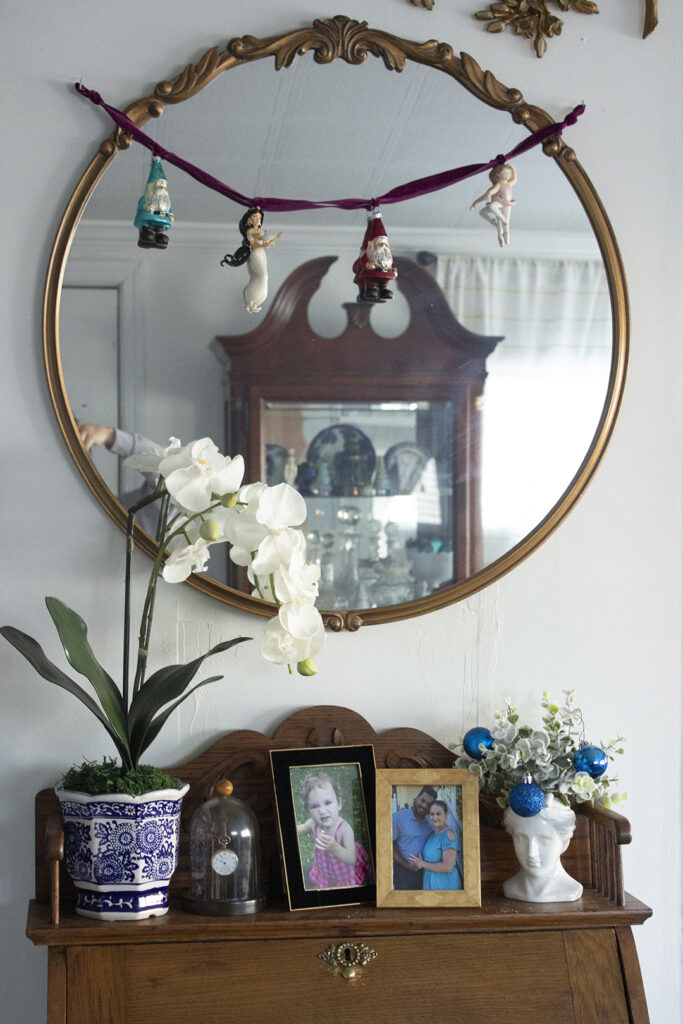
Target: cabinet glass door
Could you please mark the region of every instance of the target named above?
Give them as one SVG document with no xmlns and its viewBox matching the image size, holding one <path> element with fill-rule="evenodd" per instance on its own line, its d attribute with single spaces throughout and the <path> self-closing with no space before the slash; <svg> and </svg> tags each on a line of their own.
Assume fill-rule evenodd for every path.
<svg viewBox="0 0 683 1024">
<path fill-rule="evenodd" d="M 319 607 L 325 610 L 380 607 L 424 596 L 454 581 L 455 518 L 453 514 L 454 416 L 451 402 L 322 402 L 264 401 L 262 417 L 262 439 L 266 481 L 270 486 L 284 481 L 295 486 L 307 501 L 306 529 L 309 560 L 319 562 L 321 570 Z"/>
</svg>

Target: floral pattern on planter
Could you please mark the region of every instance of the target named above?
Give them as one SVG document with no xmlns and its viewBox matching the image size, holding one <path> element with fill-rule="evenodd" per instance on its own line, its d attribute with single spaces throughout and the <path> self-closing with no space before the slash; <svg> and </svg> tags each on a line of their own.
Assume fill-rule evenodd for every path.
<svg viewBox="0 0 683 1024">
<path fill-rule="evenodd" d="M 168 909 L 168 884 L 177 864 L 180 813 L 182 798 L 189 788 L 186 784 L 177 790 L 165 790 L 134 797 L 115 793 L 110 798 L 57 789 L 64 820 L 66 868 L 74 883 L 77 894 L 76 912 L 83 915 L 111 919 L 138 919 L 166 913 Z"/>
</svg>

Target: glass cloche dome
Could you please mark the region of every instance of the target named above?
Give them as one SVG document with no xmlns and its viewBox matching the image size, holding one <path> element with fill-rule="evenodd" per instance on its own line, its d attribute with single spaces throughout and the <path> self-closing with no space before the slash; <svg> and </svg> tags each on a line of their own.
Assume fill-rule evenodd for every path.
<svg viewBox="0 0 683 1024">
<path fill-rule="evenodd" d="M 265 906 L 265 898 L 261 895 L 259 871 L 260 855 L 259 826 L 255 815 L 248 805 L 233 795 L 233 785 L 229 780 L 223 779 L 216 783 L 213 796 L 198 808 L 192 818 L 190 831 L 191 889 L 183 895 L 183 909 L 193 913 L 220 916 L 242 915 L 257 912 Z"/>
</svg>

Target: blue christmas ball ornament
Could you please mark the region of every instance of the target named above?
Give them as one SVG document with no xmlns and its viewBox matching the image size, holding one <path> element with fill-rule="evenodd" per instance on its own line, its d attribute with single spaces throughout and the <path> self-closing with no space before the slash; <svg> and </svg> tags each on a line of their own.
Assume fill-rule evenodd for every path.
<svg viewBox="0 0 683 1024">
<path fill-rule="evenodd" d="M 465 735 L 463 739 L 463 747 L 467 755 L 476 760 L 480 760 L 484 757 L 484 753 L 478 748 L 482 744 L 487 750 L 492 747 L 494 740 L 489 730 L 484 727 L 472 727 Z"/>
<path fill-rule="evenodd" d="M 532 781 L 525 781 L 516 785 L 510 792 L 509 799 L 510 806 L 515 813 L 521 817 L 531 817 L 536 815 L 544 808 L 545 800 L 543 792 L 539 786 Z"/>
<path fill-rule="evenodd" d="M 593 745 L 584 745 L 573 755 L 573 766 L 577 772 L 585 772 L 593 779 L 598 778 L 605 772 L 608 766 L 608 758 L 604 751 L 598 747 Z"/>
</svg>

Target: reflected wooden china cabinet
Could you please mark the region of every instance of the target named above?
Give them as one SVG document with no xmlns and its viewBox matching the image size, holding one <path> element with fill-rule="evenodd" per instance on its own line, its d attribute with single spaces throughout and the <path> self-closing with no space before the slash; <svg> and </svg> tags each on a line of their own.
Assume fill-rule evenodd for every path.
<svg viewBox="0 0 683 1024">
<path fill-rule="evenodd" d="M 319 495 L 320 459 L 316 439 L 309 447 L 310 434 L 320 427 L 318 438 L 341 423 L 336 448 L 332 434 L 330 444 L 331 495 L 353 505 L 364 516 L 368 500 L 389 496 L 386 518 L 402 518 L 410 543 L 434 543 L 454 552 L 448 583 L 469 577 L 482 567 L 482 534 L 480 496 L 480 456 L 481 400 L 486 374 L 486 361 L 501 339 L 474 334 L 458 323 L 433 275 L 414 260 L 396 256 L 397 286 L 409 305 L 409 325 L 396 337 L 383 337 L 373 329 L 373 303 L 345 302 L 347 325 L 339 337 L 323 337 L 310 326 L 308 306 L 336 256 L 312 259 L 294 270 L 281 287 L 260 326 L 246 334 L 219 336 L 213 348 L 226 367 L 226 450 L 247 453 L 246 478 L 278 483 L 267 463 L 268 450 L 280 448 L 283 458 L 290 447 L 286 438 L 288 408 L 309 423 L 309 437 L 291 445 L 297 462 L 312 475 L 310 489 L 305 477 L 297 481 L 308 502 L 308 529 L 327 494 Z M 410 420 L 392 436 L 385 424 L 402 409 Z M 379 483 L 379 462 L 386 459 L 387 491 Z M 279 411 L 281 415 L 269 432 L 268 419 Z M 416 460 L 413 475 L 409 461 L 397 465 L 403 455 L 408 460 Z M 358 475 L 347 467 L 356 459 Z"/>
<path fill-rule="evenodd" d="M 577 808 L 577 829 L 562 862 L 585 887 L 581 900 L 563 904 L 530 904 L 504 899 L 501 882 L 517 870 L 510 838 L 501 827 L 499 808 L 484 801 L 480 803 L 482 907 L 450 908 L 350 906 L 290 912 L 282 895 L 268 750 L 373 743 L 377 768 L 452 767 L 453 753 L 423 732 L 402 727 L 378 733 L 358 714 L 338 707 L 314 707 L 297 712 L 283 722 L 272 738 L 252 730 L 227 734 L 194 760 L 172 770 L 192 785 L 183 807 L 179 867 L 171 883 L 172 907 L 166 916 L 134 922 L 104 922 L 78 917 L 71 911 L 72 891 L 66 877 L 61 882 L 63 900 L 59 924 L 51 921 L 50 876 L 63 848 L 59 805 L 52 790 L 41 791 L 36 800 L 36 899 L 30 904 L 27 934 L 34 943 L 48 947 L 48 1024 L 211 1024 L 231 1020 L 246 1024 L 318 1024 L 322 1015 L 347 1024 L 463 1024 L 485 1019 L 490 1024 L 628 1024 L 646 1024 L 648 1014 L 631 927 L 644 922 L 652 911 L 623 890 L 620 846 L 631 841 L 628 821 L 615 812 L 581 805 Z M 263 881 L 270 898 L 265 911 L 245 917 L 202 917 L 183 912 L 177 898 L 189 885 L 189 819 L 220 778 L 231 777 L 237 794 L 252 806 L 262 827 Z M 338 943 L 364 944 L 377 954 L 350 979 L 319 956 Z"/>
</svg>

